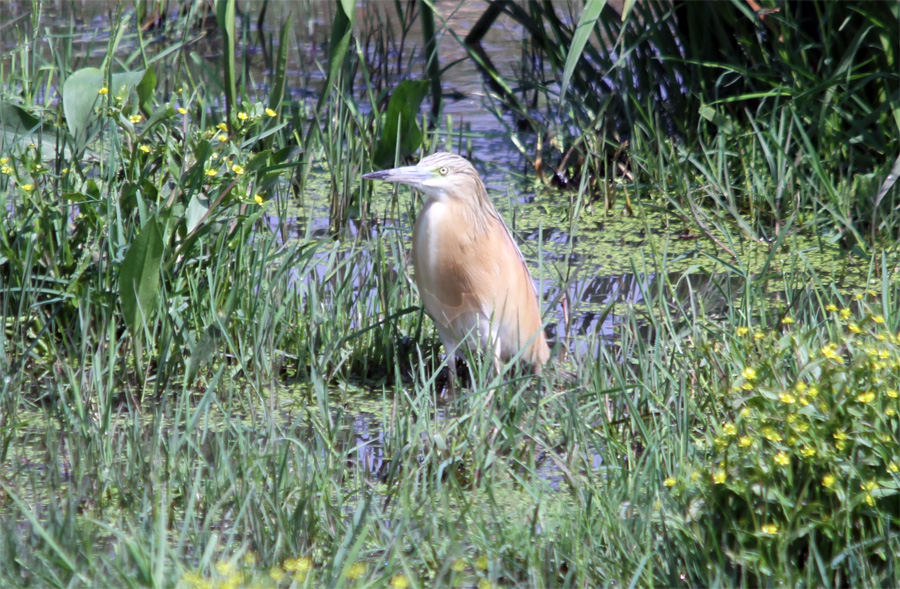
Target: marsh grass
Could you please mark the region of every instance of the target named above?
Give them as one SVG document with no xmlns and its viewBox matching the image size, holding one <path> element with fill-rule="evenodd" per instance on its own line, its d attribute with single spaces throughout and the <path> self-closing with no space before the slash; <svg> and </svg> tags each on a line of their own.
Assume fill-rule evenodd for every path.
<svg viewBox="0 0 900 589">
<path fill-rule="evenodd" d="M 671 271 L 685 254 L 654 246 L 630 263 L 642 304 L 616 303 L 615 341 L 590 332 L 572 350 L 571 375 L 554 369 L 538 380 L 510 370 L 498 377 L 484 357 L 467 357 L 471 383 L 456 399 L 440 395 L 441 352 L 414 295 L 402 225 L 379 224 L 373 196 L 355 182 L 370 161 L 380 92 L 367 84 L 360 99 L 348 80 L 372 79 L 363 51 L 348 50 L 320 107 L 272 103 L 242 77 L 229 123 L 210 66 L 200 68 L 184 42 L 140 63 L 183 69 L 185 82 L 143 101 L 137 89 L 108 88 L 91 110 L 92 139 L 78 145 L 53 94 L 81 64 L 62 41 L 46 63 L 24 27 L 19 48 L 4 66 L 3 105 L 15 104 L 42 123 L 10 132 L 10 121 L 31 121 L 18 111 L 2 110 L 0 272 L 0 584 L 12 586 L 371 586 L 816 585 L 896 585 L 898 572 L 898 325 L 893 246 L 888 243 L 890 216 L 874 241 L 832 196 L 859 189 L 870 180 L 811 173 L 820 152 L 808 146 L 788 111 L 707 145 L 635 140 L 629 157 L 640 177 L 614 176 L 628 191 L 632 214 L 662 210 L 721 251 L 697 257 L 690 273 Z M 817 253 L 794 239 L 801 230 L 856 249 L 869 277 L 847 285 L 809 260 Z M 324 171 L 330 230 L 325 237 L 287 225 L 292 191 L 310 191 L 318 168 Z M 581 212 L 592 206 L 591 185 L 586 177 L 570 195 L 569 249 L 574 252 Z M 567 261 L 546 261 L 539 241 L 525 255 L 561 283 L 574 279 Z M 727 255 L 760 238 L 771 239 L 762 269 Z M 453 129 L 425 133 L 425 145 L 452 145 Z M 392 218 L 413 217 L 413 205 L 385 204 Z M 168 26 L 187 39 L 194 29 L 188 17 Z M 117 25 L 129 39 L 132 17 L 123 12 Z M 120 277 L 145 268 L 132 283 Z M 133 56 L 151 49 L 144 39 Z"/>
</svg>

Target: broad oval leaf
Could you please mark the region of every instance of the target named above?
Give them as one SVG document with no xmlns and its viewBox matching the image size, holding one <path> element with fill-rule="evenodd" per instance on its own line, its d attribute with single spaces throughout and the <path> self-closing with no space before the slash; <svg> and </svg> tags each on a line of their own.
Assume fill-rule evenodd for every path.
<svg viewBox="0 0 900 589">
<path fill-rule="evenodd" d="M 416 121 L 421 104 L 427 94 L 429 86 L 429 80 L 418 81 L 404 80 L 395 89 L 389 101 L 386 117 L 382 133 L 375 147 L 374 158 L 374 163 L 377 167 L 384 168 L 392 166 L 399 142 L 399 156 L 401 160 L 415 152 L 420 146 L 422 142 L 422 134 Z"/>
<path fill-rule="evenodd" d="M 138 335 L 155 310 L 159 287 L 159 275 L 164 247 L 162 227 L 160 221 L 154 217 L 147 222 L 128 250 L 122 264 L 119 277 L 119 288 L 120 300 L 126 324 L 132 334 Z"/>
<path fill-rule="evenodd" d="M 99 92 L 103 87 L 104 79 L 102 71 L 96 68 L 85 68 L 73 73 L 68 77 L 63 85 L 62 92 L 63 109 L 67 125 L 77 146 L 83 146 L 88 134 L 88 128 L 92 119 L 94 106 L 99 104 L 102 98 Z"/>
</svg>

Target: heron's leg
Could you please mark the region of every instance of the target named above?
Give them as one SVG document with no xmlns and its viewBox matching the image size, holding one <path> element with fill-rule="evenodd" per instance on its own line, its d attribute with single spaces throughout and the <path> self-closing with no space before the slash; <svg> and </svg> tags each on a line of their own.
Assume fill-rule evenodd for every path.
<svg viewBox="0 0 900 589">
<path fill-rule="evenodd" d="M 448 353 L 448 363 L 449 383 L 450 395 L 454 397 L 456 396 L 458 390 L 457 383 L 457 372 L 456 351 L 453 350 Z"/>
</svg>

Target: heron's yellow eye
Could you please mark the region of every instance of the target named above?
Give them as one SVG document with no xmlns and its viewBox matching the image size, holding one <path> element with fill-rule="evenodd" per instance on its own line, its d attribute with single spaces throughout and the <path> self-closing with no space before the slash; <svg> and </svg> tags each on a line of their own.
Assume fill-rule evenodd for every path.
<svg viewBox="0 0 900 589">
<path fill-rule="evenodd" d="M 449 169 L 445 166 L 439 168 L 438 173 L 443 176 L 445 176 L 449 173 Z"/>
</svg>

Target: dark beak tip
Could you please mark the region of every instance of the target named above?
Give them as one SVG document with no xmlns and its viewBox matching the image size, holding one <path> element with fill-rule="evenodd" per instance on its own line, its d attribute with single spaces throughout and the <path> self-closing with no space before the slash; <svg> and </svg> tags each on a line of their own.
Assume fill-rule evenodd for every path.
<svg viewBox="0 0 900 589">
<path fill-rule="evenodd" d="M 362 178 L 367 179 L 371 179 L 375 180 L 382 179 L 387 176 L 387 171 L 376 171 L 368 173 L 362 175 Z"/>
</svg>

